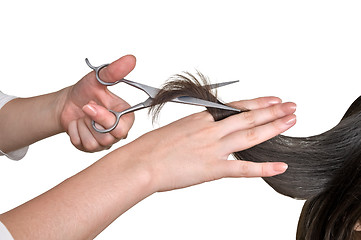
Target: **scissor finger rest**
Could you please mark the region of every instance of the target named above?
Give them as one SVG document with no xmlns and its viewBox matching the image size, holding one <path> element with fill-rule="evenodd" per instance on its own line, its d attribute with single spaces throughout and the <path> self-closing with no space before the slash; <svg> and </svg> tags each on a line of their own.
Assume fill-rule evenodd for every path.
<svg viewBox="0 0 361 240">
<path fill-rule="evenodd" d="M 101 70 L 106 67 L 110 65 L 108 64 L 103 64 L 97 67 L 94 66 L 90 64 L 89 60 L 86 58 L 85 60 L 87 65 L 92 69 L 95 71 L 97 81 L 103 85 L 106 86 L 111 86 L 123 81 L 123 79 L 118 80 L 115 82 L 106 82 L 102 80 L 101 79 L 99 75 L 100 70 Z"/>
<path fill-rule="evenodd" d="M 106 129 L 100 129 L 96 127 L 96 125 L 95 121 L 92 121 L 92 125 L 95 131 L 99 132 L 100 133 L 108 133 L 113 130 L 115 129 L 119 122 L 122 115 L 139 110 L 150 106 L 152 101 L 152 98 L 148 98 L 147 100 L 141 103 L 135 105 L 120 112 L 118 112 L 111 110 L 107 110 L 112 113 L 113 113 L 116 118 L 116 120 L 115 122 L 110 128 Z"/>
</svg>

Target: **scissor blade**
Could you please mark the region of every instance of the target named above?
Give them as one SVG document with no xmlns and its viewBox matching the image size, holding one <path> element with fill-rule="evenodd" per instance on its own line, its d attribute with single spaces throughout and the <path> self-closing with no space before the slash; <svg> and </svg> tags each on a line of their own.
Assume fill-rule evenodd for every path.
<svg viewBox="0 0 361 240">
<path fill-rule="evenodd" d="M 156 88 L 140 83 L 132 81 L 125 79 L 123 79 L 119 81 L 122 82 L 123 82 L 139 89 L 143 91 L 150 97 L 155 98 L 155 97 L 161 89 Z M 240 82 L 237 80 L 235 81 L 231 81 L 219 83 L 209 85 L 209 88 L 212 89 L 224 86 L 238 82 Z"/>
<path fill-rule="evenodd" d="M 124 79 L 121 81 L 127 84 L 137 88 L 145 92 L 149 97 L 153 98 L 157 95 L 160 90 L 160 89 L 152 87 L 147 85 L 132 81 L 125 79 Z"/>
<path fill-rule="evenodd" d="M 188 96 L 180 96 L 182 97 L 178 97 L 170 101 L 174 102 L 188 104 L 200 106 L 216 108 L 221 109 L 234 111 L 239 112 L 241 112 L 241 110 L 234 108 L 221 104 L 212 102 L 205 100 L 200 99 Z"/>
<path fill-rule="evenodd" d="M 231 81 L 219 83 L 215 83 L 215 84 L 208 85 L 210 89 L 218 88 L 224 86 L 238 82 L 240 81 L 238 80 L 234 80 L 236 81 Z"/>
</svg>

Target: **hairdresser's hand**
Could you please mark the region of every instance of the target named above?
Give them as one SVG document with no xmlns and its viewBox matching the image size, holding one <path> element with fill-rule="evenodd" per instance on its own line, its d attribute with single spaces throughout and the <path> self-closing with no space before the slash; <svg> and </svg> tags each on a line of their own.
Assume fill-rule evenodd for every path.
<svg viewBox="0 0 361 240">
<path fill-rule="evenodd" d="M 115 121 L 115 116 L 106 109 L 111 109 L 116 111 L 120 111 L 130 107 L 127 102 L 113 94 L 104 86 L 97 82 L 94 71 L 92 71 L 81 79 L 79 82 L 72 86 L 63 90 L 65 92 L 64 96 L 63 107 L 60 114 L 61 124 L 63 128 L 68 134 L 74 146 L 81 150 L 91 152 L 98 151 L 109 148 L 114 143 L 126 137 L 128 132 L 134 121 L 134 114 L 130 113 L 122 116 L 118 125 L 112 132 L 105 134 L 98 133 L 92 128 L 91 121 L 92 120 L 107 128 L 112 126 Z M 128 55 L 121 58 L 111 64 L 106 68 L 100 71 L 100 76 L 104 81 L 113 82 L 124 77 L 135 68 L 135 56 Z"/>
<path fill-rule="evenodd" d="M 296 118 L 294 114 L 296 106 L 294 103 L 280 103 L 280 99 L 273 97 L 267 97 L 232 103 L 235 107 L 251 109 L 251 111 L 231 116 L 216 123 L 208 112 L 202 112 L 184 118 L 164 127 L 146 134 L 123 148 L 133 157 L 131 165 L 146 169 L 149 173 L 154 191 L 165 191 L 189 186 L 226 177 L 266 177 L 283 173 L 288 166 L 284 163 L 267 163 L 267 159 L 263 159 L 265 163 L 257 163 L 227 159 L 231 153 L 246 149 L 269 139 L 287 130 L 295 124 Z"/>
</svg>

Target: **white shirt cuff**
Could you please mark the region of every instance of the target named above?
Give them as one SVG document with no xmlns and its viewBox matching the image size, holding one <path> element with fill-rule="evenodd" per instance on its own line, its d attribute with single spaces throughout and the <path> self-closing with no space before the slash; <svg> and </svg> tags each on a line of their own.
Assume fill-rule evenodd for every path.
<svg viewBox="0 0 361 240">
<path fill-rule="evenodd" d="M 7 153 L 5 153 L 0 150 L 0 156 L 4 155 L 10 159 L 13 160 L 21 160 L 26 154 L 28 150 L 29 146 L 26 146 L 26 147 Z"/>
<path fill-rule="evenodd" d="M 14 239 L 8 230 L 5 225 L 0 222 L 0 239 L 3 240 L 14 240 Z"/>
<path fill-rule="evenodd" d="M 21 149 L 16 150 L 8 153 L 5 153 L 0 150 L 0 156 L 6 155 L 9 159 L 15 160 L 19 160 L 23 158 L 26 154 L 28 150 L 29 147 L 28 146 Z M 18 97 L 13 96 L 2 93 L 0 90 L 0 109 L 7 103 L 12 100 Z"/>
</svg>

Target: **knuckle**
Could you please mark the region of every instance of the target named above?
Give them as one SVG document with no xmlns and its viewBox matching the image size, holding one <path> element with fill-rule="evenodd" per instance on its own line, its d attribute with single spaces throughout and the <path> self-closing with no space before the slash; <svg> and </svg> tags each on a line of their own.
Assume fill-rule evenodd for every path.
<svg viewBox="0 0 361 240">
<path fill-rule="evenodd" d="M 247 176 L 249 174 L 250 170 L 249 165 L 247 163 L 243 163 L 239 165 L 239 174 L 242 176 Z"/>
<path fill-rule="evenodd" d="M 251 111 L 247 111 L 249 112 L 245 112 L 241 114 L 243 117 L 243 118 L 250 127 L 254 127 L 256 124 L 255 116 L 253 112 Z"/>
<path fill-rule="evenodd" d="M 284 128 L 283 130 L 283 124 L 280 123 L 280 121 L 274 121 L 271 123 L 273 128 L 278 132 L 283 132 Z"/>
<path fill-rule="evenodd" d="M 201 111 L 203 112 L 196 113 L 189 116 L 189 120 L 192 121 L 202 121 L 212 119 L 213 121 L 212 115 L 207 111 Z"/>
<path fill-rule="evenodd" d="M 118 140 L 124 139 L 127 135 L 130 128 L 130 125 L 128 128 L 128 125 L 124 122 L 120 121 L 117 126 L 112 132 L 111 130 L 109 137 L 112 137 Z"/>
<path fill-rule="evenodd" d="M 246 137 L 247 141 L 252 142 L 250 143 L 256 142 L 257 142 L 257 141 L 259 138 L 257 134 L 257 132 L 255 128 L 251 128 L 247 130 L 246 133 Z"/>
<path fill-rule="evenodd" d="M 107 134 L 103 139 L 99 140 L 100 145 L 104 147 L 108 147 L 112 145 L 116 142 L 119 141 L 112 136 L 113 135 Z"/>
<path fill-rule="evenodd" d="M 90 152 L 93 152 L 97 150 L 99 146 L 99 145 L 95 140 L 91 140 L 89 138 L 86 142 L 85 140 L 83 145 L 86 150 Z"/>
<path fill-rule="evenodd" d="M 131 107 L 132 106 L 128 103 L 124 101 L 120 103 L 116 106 L 116 110 L 117 109 L 120 111 L 122 111 Z"/>
<path fill-rule="evenodd" d="M 268 170 L 267 172 L 268 167 L 267 169 L 267 164 L 261 164 L 261 176 L 267 176 L 267 175 Z"/>
<path fill-rule="evenodd" d="M 267 176 L 271 176 L 272 175 L 271 172 L 271 164 L 267 162 L 266 163 L 262 163 L 261 166 L 261 172 L 262 176 L 267 177 Z"/>
<path fill-rule="evenodd" d="M 247 104 L 246 103 L 250 100 L 240 100 L 242 101 L 237 101 L 229 103 L 230 106 L 233 107 L 243 110 L 244 110 L 248 109 L 246 107 Z"/>
<path fill-rule="evenodd" d="M 216 136 L 218 132 L 218 128 L 217 125 L 213 124 L 208 124 L 208 125 L 203 127 L 203 128 L 199 130 L 199 135 L 201 136 L 205 136 L 212 137 Z"/>
<path fill-rule="evenodd" d="M 262 97 L 260 98 L 256 98 L 255 101 L 258 107 L 263 108 L 267 107 L 268 105 L 268 100 L 266 98 Z"/>
<path fill-rule="evenodd" d="M 70 136 L 70 140 L 73 145 L 78 148 L 79 146 L 80 148 L 81 142 L 79 138 L 71 137 Z"/>
<path fill-rule="evenodd" d="M 270 108 L 269 107 L 269 111 L 272 117 L 273 118 L 275 119 L 279 117 L 280 115 L 279 106 L 274 106 Z"/>
<path fill-rule="evenodd" d="M 127 135 L 127 131 L 124 129 L 122 128 L 116 131 L 114 131 L 113 136 L 118 140 L 125 139 Z"/>
</svg>

